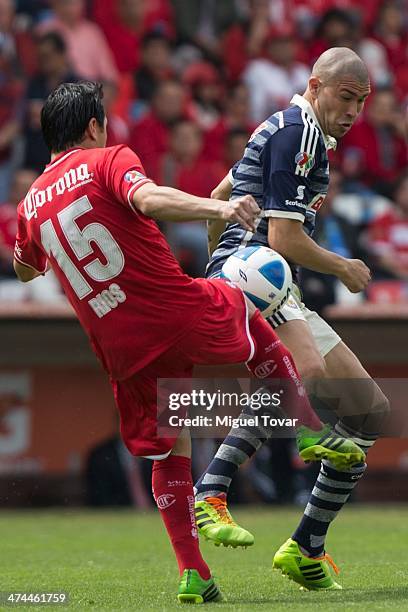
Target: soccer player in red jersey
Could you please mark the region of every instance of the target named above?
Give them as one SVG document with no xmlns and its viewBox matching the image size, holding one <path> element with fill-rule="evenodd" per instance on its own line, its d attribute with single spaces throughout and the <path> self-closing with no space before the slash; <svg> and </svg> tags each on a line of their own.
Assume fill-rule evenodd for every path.
<svg viewBox="0 0 408 612">
<path fill-rule="evenodd" d="M 93 349 L 109 375 L 121 419 L 121 434 L 131 454 L 153 458 L 153 493 L 176 554 L 181 576 L 178 596 L 180 601 L 204 602 L 220 598 L 220 593 L 200 552 L 194 515 L 194 499 L 191 472 L 189 432 L 184 429 L 177 438 L 160 437 L 157 432 L 157 379 L 162 378 L 190 378 L 194 364 L 217 364 L 246 362 L 251 372 L 272 358 L 275 363 L 274 377 L 288 379 L 297 399 L 292 409 L 302 422 L 317 430 L 322 426 L 309 404 L 305 393 L 299 393 L 300 382 L 291 356 L 253 306 L 249 322 L 246 298 L 239 289 L 221 280 L 192 279 L 183 273 L 153 219 L 171 221 L 218 219 L 238 223 L 252 231 L 259 209 L 251 195 L 228 202 L 195 197 L 174 189 L 158 186 L 147 178 L 138 156 L 125 146 L 106 147 L 106 119 L 103 107 L 101 87 L 94 83 L 62 84 L 48 98 L 42 111 L 42 130 L 51 154 L 51 162 L 36 180 L 18 208 L 18 227 L 14 265 L 17 276 L 26 283 L 52 267 L 90 340 Z"/>
</svg>

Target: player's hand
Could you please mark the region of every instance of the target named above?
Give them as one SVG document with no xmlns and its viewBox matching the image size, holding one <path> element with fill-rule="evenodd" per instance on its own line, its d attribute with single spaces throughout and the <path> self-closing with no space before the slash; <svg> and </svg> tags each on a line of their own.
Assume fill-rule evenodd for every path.
<svg viewBox="0 0 408 612">
<path fill-rule="evenodd" d="M 348 289 L 353 293 L 357 293 L 365 289 L 371 280 L 371 274 L 370 270 L 363 261 L 356 259 L 347 259 L 345 270 L 339 278 Z"/>
<path fill-rule="evenodd" d="M 254 198 L 250 195 L 246 195 L 226 202 L 222 210 L 222 219 L 228 223 L 238 223 L 248 231 L 255 232 L 255 221 L 261 211 Z"/>
</svg>

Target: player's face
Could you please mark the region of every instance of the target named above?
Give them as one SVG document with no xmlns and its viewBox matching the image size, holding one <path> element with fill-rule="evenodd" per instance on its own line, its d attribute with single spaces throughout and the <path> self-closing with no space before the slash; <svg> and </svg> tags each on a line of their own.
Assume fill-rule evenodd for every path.
<svg viewBox="0 0 408 612">
<path fill-rule="evenodd" d="M 343 77 L 337 84 L 323 85 L 319 89 L 316 101 L 316 109 L 320 122 L 325 133 L 336 138 L 342 138 L 350 129 L 363 109 L 365 101 L 370 93 L 370 87 L 369 83 L 361 83 L 351 77 Z"/>
</svg>

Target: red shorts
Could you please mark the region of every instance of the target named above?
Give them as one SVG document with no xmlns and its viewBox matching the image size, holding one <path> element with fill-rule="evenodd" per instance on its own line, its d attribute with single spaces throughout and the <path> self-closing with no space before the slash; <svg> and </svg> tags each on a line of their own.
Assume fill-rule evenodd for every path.
<svg viewBox="0 0 408 612">
<path fill-rule="evenodd" d="M 249 333 L 246 305 L 241 289 L 231 286 L 221 279 L 207 280 L 211 302 L 198 325 L 194 328 L 174 346 L 161 355 L 155 360 L 126 380 L 112 381 L 114 394 L 121 418 L 121 433 L 126 446 L 133 455 L 161 458 L 169 453 L 174 445 L 176 437 L 168 438 L 159 436 L 157 432 L 158 415 L 157 402 L 157 379 L 161 378 L 184 379 L 192 377 L 193 368 L 195 364 L 219 365 L 245 362 L 253 357 L 254 345 Z"/>
</svg>

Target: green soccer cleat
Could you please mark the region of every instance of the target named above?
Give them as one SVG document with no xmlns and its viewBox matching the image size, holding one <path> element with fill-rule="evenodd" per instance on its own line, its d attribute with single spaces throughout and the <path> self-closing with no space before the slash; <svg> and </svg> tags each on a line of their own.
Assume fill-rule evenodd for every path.
<svg viewBox="0 0 408 612">
<path fill-rule="evenodd" d="M 191 569 L 185 569 L 182 575 L 179 586 L 177 598 L 180 603 L 199 604 L 220 601 L 223 599 L 222 595 L 212 577 L 207 580 L 202 579 L 197 570 Z"/>
<path fill-rule="evenodd" d="M 342 470 L 346 470 L 356 464 L 365 462 L 366 456 L 359 446 L 351 439 L 342 437 L 337 435 L 328 423 L 319 431 L 315 431 L 304 426 L 300 426 L 297 431 L 297 444 L 300 456 L 305 462 L 318 461 L 325 459 L 331 462 L 336 469 Z"/>
<path fill-rule="evenodd" d="M 288 539 L 275 554 L 273 562 L 273 569 L 281 571 L 281 573 L 300 585 L 302 589 L 311 590 L 338 590 L 342 589 L 341 585 L 335 582 L 330 571 L 329 564 L 337 575 L 339 570 L 330 556 L 326 552 L 322 557 L 314 558 L 305 556 L 300 550 L 298 543 L 291 539 Z"/>
<path fill-rule="evenodd" d="M 216 546 L 224 545 L 226 547 L 230 546 L 234 548 L 252 546 L 254 542 L 254 536 L 249 532 L 236 524 L 228 510 L 225 495 L 221 494 L 220 496 L 214 497 L 208 497 L 203 501 L 199 501 L 195 503 L 195 514 L 199 534 L 208 540 L 214 542 Z"/>
</svg>

